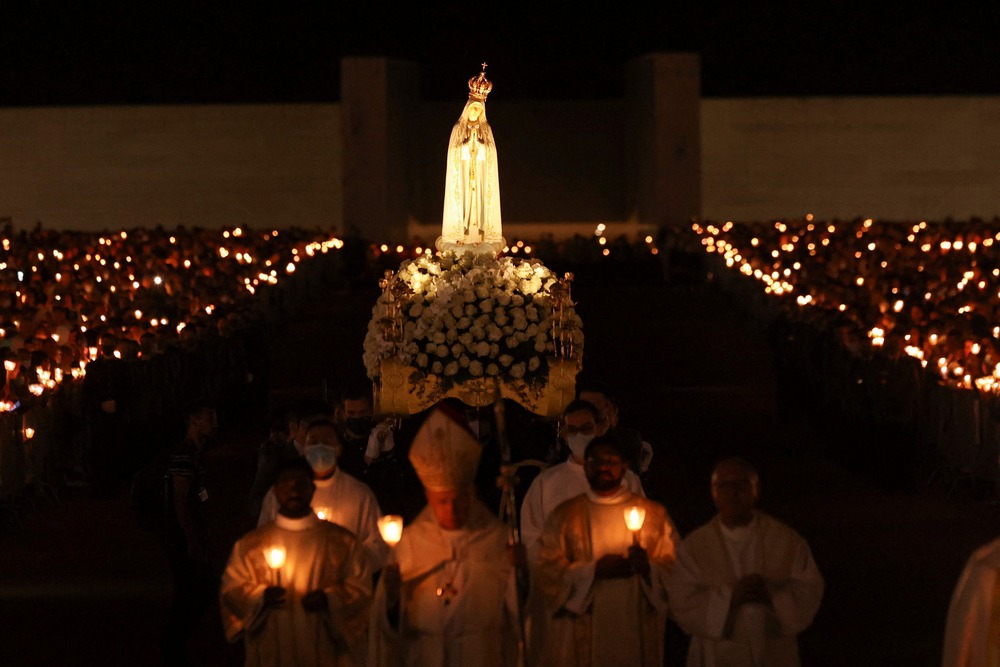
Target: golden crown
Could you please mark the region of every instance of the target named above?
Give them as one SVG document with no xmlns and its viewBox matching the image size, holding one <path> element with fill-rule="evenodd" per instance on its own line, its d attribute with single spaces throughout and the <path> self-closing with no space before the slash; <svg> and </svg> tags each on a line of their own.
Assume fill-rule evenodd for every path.
<svg viewBox="0 0 1000 667">
<path fill-rule="evenodd" d="M 477 76 L 473 77 L 468 81 L 469 93 L 470 97 L 484 102 L 492 89 L 492 83 L 485 77 L 485 70 L 488 64 L 482 63 L 482 70 Z"/>
</svg>

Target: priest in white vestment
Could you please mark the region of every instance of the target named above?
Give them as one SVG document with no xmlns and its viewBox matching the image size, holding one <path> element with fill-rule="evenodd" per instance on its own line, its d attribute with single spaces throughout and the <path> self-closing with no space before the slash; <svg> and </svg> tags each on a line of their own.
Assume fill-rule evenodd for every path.
<svg viewBox="0 0 1000 667">
<path fill-rule="evenodd" d="M 311 502 L 313 512 L 320 518 L 351 530 L 362 544 L 371 561 L 373 571 L 380 570 L 385 563 L 388 547 L 382 540 L 378 530 L 377 523 L 381 513 L 376 497 L 368 486 L 340 469 L 337 462 L 342 446 L 339 440 L 335 424 L 326 418 L 312 422 L 305 430 L 303 453 L 313 470 L 316 489 Z M 273 490 L 269 490 L 264 498 L 258 525 L 263 525 L 275 519 L 278 513 L 278 505 Z"/>
<path fill-rule="evenodd" d="M 954 590 L 947 616 L 944 642 L 943 667 L 1000 667 L 1000 538 L 976 550 L 967 562 Z"/>
<path fill-rule="evenodd" d="M 453 667 L 496 667 L 517 665 L 519 654 L 519 628 L 514 568 L 507 544 L 507 529 L 474 495 L 473 482 L 482 447 L 457 414 L 442 406 L 432 411 L 411 445 L 410 458 L 424 487 L 429 504 L 410 525 L 405 527 L 397 547 L 378 584 L 370 628 L 371 637 L 370 666 Z"/>
<path fill-rule="evenodd" d="M 607 429 L 598 425 L 598 412 L 596 406 L 586 401 L 572 400 L 564 410 L 561 425 L 561 432 L 570 453 L 567 460 L 543 470 L 531 483 L 522 502 L 520 517 L 521 539 L 525 547 L 529 565 L 533 568 L 537 566 L 540 541 L 546 518 L 562 503 L 588 491 L 590 487 L 584 469 L 584 454 L 588 443 Z M 536 587 L 532 587 L 526 607 L 528 614 L 526 631 L 529 656 L 536 656 L 531 662 L 536 663 L 543 648 L 544 628 L 547 619 L 544 600 Z M 639 477 L 632 470 L 625 470 L 623 483 L 630 492 L 640 496 L 645 496 Z"/>
<path fill-rule="evenodd" d="M 312 667 L 319 665 L 346 667 L 364 664 L 366 630 L 371 599 L 372 572 L 362 546 L 348 530 L 314 516 L 309 505 L 313 490 L 312 471 L 301 458 L 280 463 L 274 490 L 280 510 L 275 521 L 256 528 L 235 543 L 223 575 L 220 596 L 220 604 L 224 629 L 229 642 L 243 638 L 247 667 Z"/>
<path fill-rule="evenodd" d="M 787 525 L 755 509 L 759 493 L 758 475 L 750 463 L 732 457 L 719 463 L 712 473 L 712 497 L 719 514 L 707 524 L 693 531 L 680 546 L 674 573 L 669 585 L 672 614 L 677 623 L 691 638 L 687 667 L 797 667 L 800 663 L 796 636 L 811 624 L 822 599 L 824 583 L 807 543 Z"/>
<path fill-rule="evenodd" d="M 584 459 L 589 491 L 558 506 L 546 520 L 538 556 L 537 577 L 532 583 L 544 597 L 548 614 L 541 643 L 543 650 L 538 664 L 660 667 L 663 663 L 664 634 L 668 609 L 666 584 L 672 569 L 678 535 L 665 507 L 629 491 L 623 484 L 626 467 L 619 443 L 611 436 L 600 436 L 588 445 Z M 625 521 L 626 509 L 635 506 L 646 515 L 640 529 L 633 535 Z"/>
</svg>

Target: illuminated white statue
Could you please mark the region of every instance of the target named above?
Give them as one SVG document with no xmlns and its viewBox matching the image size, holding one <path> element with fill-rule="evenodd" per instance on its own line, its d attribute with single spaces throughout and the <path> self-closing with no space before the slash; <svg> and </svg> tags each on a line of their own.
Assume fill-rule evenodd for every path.
<svg viewBox="0 0 1000 667">
<path fill-rule="evenodd" d="M 452 129 L 448 153 L 442 227 L 442 236 L 437 239 L 437 248 L 442 251 L 453 250 L 457 252 L 498 253 L 505 246 L 502 231 L 497 152 L 492 132 L 486 117 L 485 101 L 493 85 L 485 78 L 485 62 L 482 73 L 468 81 L 469 98 L 460 117 Z"/>
</svg>

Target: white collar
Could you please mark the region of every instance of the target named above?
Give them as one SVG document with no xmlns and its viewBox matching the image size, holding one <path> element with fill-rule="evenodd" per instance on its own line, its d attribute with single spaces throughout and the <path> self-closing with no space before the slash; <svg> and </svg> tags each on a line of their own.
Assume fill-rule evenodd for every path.
<svg viewBox="0 0 1000 667">
<path fill-rule="evenodd" d="M 300 518 L 292 518 L 284 516 L 280 512 L 276 515 L 275 524 L 278 528 L 297 532 L 307 530 L 317 525 L 320 520 L 312 513 Z"/>
<path fill-rule="evenodd" d="M 596 504 L 607 505 L 617 504 L 624 501 L 631 493 L 626 486 L 623 478 L 622 482 L 618 489 L 613 495 L 607 496 L 603 496 L 596 494 L 593 490 L 588 488 L 586 492 L 589 499 Z"/>
</svg>

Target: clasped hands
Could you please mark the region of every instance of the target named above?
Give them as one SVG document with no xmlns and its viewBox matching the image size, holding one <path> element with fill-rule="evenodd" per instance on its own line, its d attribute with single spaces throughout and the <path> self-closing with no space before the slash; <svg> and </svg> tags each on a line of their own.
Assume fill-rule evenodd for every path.
<svg viewBox="0 0 1000 667">
<path fill-rule="evenodd" d="M 766 582 L 760 574 L 751 574 L 742 578 L 735 584 L 731 598 L 731 606 L 736 607 L 743 604 L 763 604 L 767 605 L 771 604 L 771 595 L 767 588 Z"/>
<path fill-rule="evenodd" d="M 640 546 L 634 545 L 629 547 L 627 557 L 619 554 L 607 554 L 596 560 L 595 578 L 602 579 L 626 578 L 636 575 L 640 576 L 648 580 L 650 575 L 650 565 L 647 551 Z"/>
<path fill-rule="evenodd" d="M 328 599 L 326 593 L 321 590 L 315 590 L 308 593 L 302 598 L 301 603 L 306 612 L 311 612 L 322 611 L 328 609 Z M 269 586 L 264 591 L 264 608 L 277 608 L 283 606 L 286 600 L 286 595 L 287 591 L 284 587 L 276 586 Z"/>
</svg>

